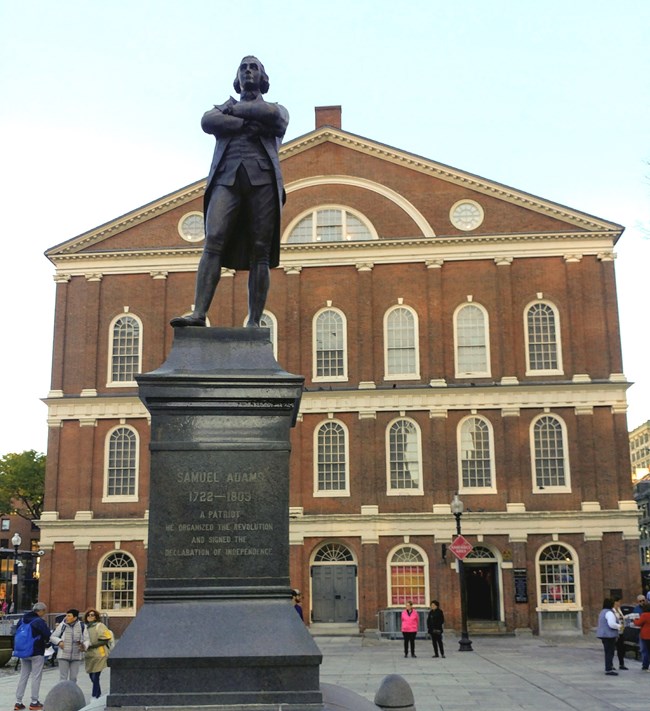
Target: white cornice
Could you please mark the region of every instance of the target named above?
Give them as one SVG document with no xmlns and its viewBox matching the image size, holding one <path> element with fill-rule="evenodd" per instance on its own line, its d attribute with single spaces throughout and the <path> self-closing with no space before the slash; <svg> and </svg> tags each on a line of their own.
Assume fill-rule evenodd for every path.
<svg viewBox="0 0 650 711">
<path fill-rule="evenodd" d="M 504 535 L 511 539 L 524 540 L 529 535 L 559 535 L 582 534 L 585 538 L 602 537 L 602 533 L 619 533 L 626 539 L 639 539 L 638 512 L 634 510 L 602 510 L 598 511 L 547 511 L 509 512 L 502 511 L 477 513 L 466 512 L 463 517 L 463 533 L 470 536 L 487 535 Z M 306 515 L 290 519 L 290 539 L 292 544 L 300 544 L 305 537 L 359 537 L 363 540 L 376 541 L 381 536 L 434 536 L 437 542 L 450 542 L 455 520 L 451 514 L 421 513 L 380 513 L 342 514 Z M 115 518 L 84 521 L 61 519 L 41 520 L 38 525 L 41 531 L 40 543 L 43 548 L 51 549 L 58 543 L 72 543 L 78 548 L 89 548 L 93 542 L 142 541 L 146 547 L 148 540 L 148 522 L 146 518 L 134 519 Z"/>
<path fill-rule="evenodd" d="M 387 264 L 417 263 L 430 264 L 432 260 L 440 261 L 443 266 L 445 261 L 463 261 L 488 260 L 497 262 L 521 258 L 562 257 L 573 254 L 577 256 L 589 255 L 596 256 L 612 252 L 614 235 L 610 232 L 559 233 L 538 233 L 437 237 L 433 238 L 415 237 L 393 240 L 377 240 L 353 243 L 340 243 L 281 244 L 281 268 L 288 269 L 328 266 L 355 266 L 360 262 L 371 262 L 376 265 Z M 55 281 L 65 283 L 72 276 L 85 276 L 90 269 L 105 274 L 138 274 L 164 271 L 168 273 L 196 271 L 201 252 L 200 246 L 189 248 L 58 254 L 49 256 L 57 268 Z"/>
<path fill-rule="evenodd" d="M 330 412 L 361 412 L 366 413 L 396 411 L 423 411 L 438 414 L 447 410 L 501 410 L 507 415 L 513 410 L 571 407 L 576 408 L 610 407 L 626 410 L 626 393 L 629 383 L 612 382 L 592 383 L 551 384 L 551 383 L 462 387 L 430 388 L 425 386 L 418 388 L 343 390 L 312 389 L 303 393 L 299 414 L 322 414 Z M 103 396 L 94 398 L 68 397 L 43 399 L 48 407 L 48 426 L 57 428 L 62 421 L 76 420 L 133 418 L 149 419 L 149 414 L 136 394 L 115 397 Z"/>
<path fill-rule="evenodd" d="M 626 539 L 639 539 L 638 514 L 632 511 L 602 510 L 597 512 L 571 511 L 531 511 L 519 513 L 501 512 L 467 513 L 463 515 L 463 534 L 468 536 L 489 535 L 501 535 L 518 540 L 525 540 L 528 535 L 547 535 L 558 534 L 561 539 L 563 535 L 578 534 L 589 538 L 607 533 L 619 533 Z M 290 536 L 292 544 L 301 544 L 304 538 L 332 537 L 360 537 L 371 542 L 382 536 L 434 536 L 437 542 L 450 542 L 455 525 L 452 515 L 428 513 L 406 513 L 381 514 L 356 514 L 306 515 L 290 520 Z"/>
</svg>

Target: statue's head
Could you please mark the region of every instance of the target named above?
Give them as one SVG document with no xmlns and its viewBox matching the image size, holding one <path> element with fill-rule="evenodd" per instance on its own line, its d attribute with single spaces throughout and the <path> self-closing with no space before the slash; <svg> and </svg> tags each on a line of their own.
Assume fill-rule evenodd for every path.
<svg viewBox="0 0 650 711">
<path fill-rule="evenodd" d="M 254 56 L 246 56 L 241 61 L 233 85 L 236 92 L 241 95 L 243 89 L 258 89 L 263 94 L 267 93 L 270 87 L 269 78 L 262 63 Z"/>
</svg>

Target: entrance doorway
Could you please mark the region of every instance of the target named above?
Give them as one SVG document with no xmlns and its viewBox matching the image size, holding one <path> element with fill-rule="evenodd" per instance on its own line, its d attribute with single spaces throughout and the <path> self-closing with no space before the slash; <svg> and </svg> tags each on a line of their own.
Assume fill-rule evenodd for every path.
<svg viewBox="0 0 650 711">
<path fill-rule="evenodd" d="M 482 620 L 497 621 L 501 619 L 500 612 L 500 599 L 498 565 L 494 553 L 484 546 L 475 546 L 473 550 L 465 559 L 465 573 L 467 596 L 467 606 L 468 620 Z"/>
<path fill-rule="evenodd" d="M 316 623 L 345 623 L 354 622 L 358 619 L 356 586 L 357 578 L 357 569 L 351 551 L 341 544 L 326 544 L 319 549 L 315 556 L 311 570 L 312 592 L 312 621 Z"/>
</svg>

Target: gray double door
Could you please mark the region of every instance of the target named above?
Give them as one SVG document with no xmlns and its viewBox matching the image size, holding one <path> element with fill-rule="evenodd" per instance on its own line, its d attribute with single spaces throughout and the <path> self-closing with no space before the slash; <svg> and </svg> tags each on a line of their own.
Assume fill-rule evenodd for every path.
<svg viewBox="0 0 650 711">
<path fill-rule="evenodd" d="M 312 614 L 313 622 L 336 623 L 355 622 L 357 618 L 356 575 L 356 565 L 316 565 L 311 568 L 312 578 Z"/>
</svg>

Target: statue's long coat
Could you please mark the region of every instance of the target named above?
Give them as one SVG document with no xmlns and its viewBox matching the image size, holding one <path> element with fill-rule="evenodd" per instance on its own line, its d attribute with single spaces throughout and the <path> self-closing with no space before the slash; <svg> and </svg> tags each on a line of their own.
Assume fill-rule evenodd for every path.
<svg viewBox="0 0 650 711">
<path fill-rule="evenodd" d="M 274 137 L 260 136 L 260 140 L 272 164 L 275 177 L 277 202 L 276 219 L 270 253 L 270 268 L 276 267 L 279 263 L 281 208 L 286 200 L 279 160 L 279 149 L 281 145 L 283 136 Z M 222 255 L 222 267 L 237 270 L 248 270 L 250 265 L 251 237 L 242 221 L 236 225 L 236 234 L 224 247 Z M 216 144 L 204 194 L 204 216 L 206 216 L 217 170 L 232 136 L 227 135 L 221 137 L 215 136 Z M 289 115 L 286 109 L 280 105 L 275 104 L 288 124 Z"/>
</svg>

